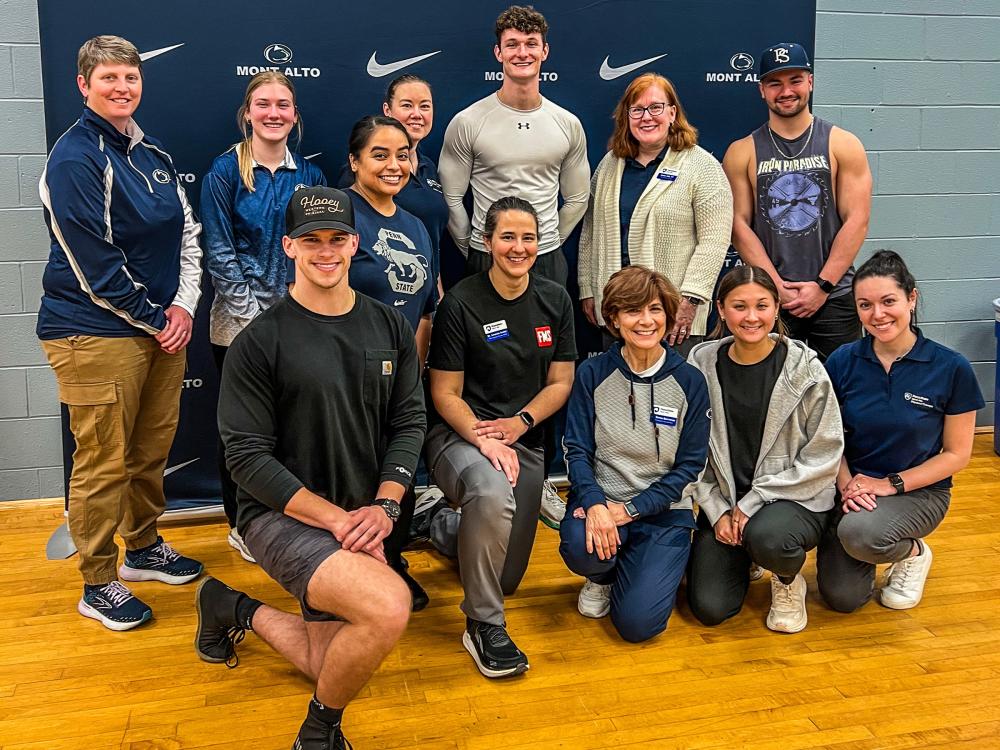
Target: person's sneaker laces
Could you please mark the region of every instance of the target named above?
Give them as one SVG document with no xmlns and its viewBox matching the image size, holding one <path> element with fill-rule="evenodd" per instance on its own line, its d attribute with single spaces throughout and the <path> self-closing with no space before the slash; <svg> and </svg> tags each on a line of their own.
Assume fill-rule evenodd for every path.
<svg viewBox="0 0 1000 750">
<path fill-rule="evenodd" d="M 566 512 L 566 504 L 559 494 L 555 486 L 550 480 L 546 479 L 543 483 L 541 495 L 541 501 L 539 517 L 543 524 L 555 530 L 559 529 L 563 518 Z"/>
<path fill-rule="evenodd" d="M 578 598 L 578 610 L 583 616 L 591 618 L 604 618 L 609 612 L 611 606 L 610 602 L 611 584 L 604 585 L 596 583 L 588 579 L 580 591 Z"/>
<path fill-rule="evenodd" d="M 486 677 L 495 678 L 521 674 L 529 668 L 528 659 L 513 642 L 503 626 L 478 621 L 468 618 L 466 630 L 463 636 L 463 644 L 474 660 L 479 671 Z"/>
<path fill-rule="evenodd" d="M 85 617 L 97 620 L 109 629 L 116 631 L 127 631 L 152 619 L 152 612 L 149 606 L 134 596 L 130 590 L 118 580 L 102 585 L 84 585 L 84 593 L 77 606 L 78 612 Z"/>
<path fill-rule="evenodd" d="M 879 602 L 885 607 L 899 610 L 913 608 L 920 602 L 933 557 L 930 547 L 925 542 L 921 541 L 923 551 L 919 555 L 894 563 L 887 571 L 884 584 L 879 593 Z"/>
<path fill-rule="evenodd" d="M 234 527 L 229 530 L 227 537 L 227 541 L 230 546 L 239 553 L 244 560 L 251 563 L 256 564 L 256 560 L 245 543 L 242 537 L 237 529 Z"/>
<path fill-rule="evenodd" d="M 772 573 L 771 581 L 772 595 L 772 603 L 767 618 L 766 625 L 771 631 L 790 633 L 797 633 L 807 626 L 806 594 L 806 582 L 799 573 L 790 584 L 783 584 L 778 577 Z"/>
<path fill-rule="evenodd" d="M 119 567 L 119 574 L 122 579 L 129 581 L 158 581 L 174 585 L 186 583 L 196 578 L 202 573 L 203 565 L 198 561 L 182 556 L 158 536 L 155 544 L 140 550 L 126 551 L 124 563 Z"/>
<path fill-rule="evenodd" d="M 198 621 L 194 644 L 199 657 L 205 661 L 213 663 L 225 663 L 230 669 L 235 667 L 240 663 L 235 647 L 244 640 L 246 630 L 237 622 L 236 613 L 237 605 L 244 594 L 229 587 L 220 581 L 209 576 L 200 583 L 196 592 L 196 606 Z"/>
</svg>

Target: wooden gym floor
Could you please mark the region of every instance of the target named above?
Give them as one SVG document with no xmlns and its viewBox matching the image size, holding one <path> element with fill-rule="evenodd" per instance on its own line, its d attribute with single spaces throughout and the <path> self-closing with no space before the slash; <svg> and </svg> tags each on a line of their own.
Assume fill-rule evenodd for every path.
<svg viewBox="0 0 1000 750">
<path fill-rule="evenodd" d="M 871 604 L 851 616 L 831 612 L 818 600 L 811 557 L 808 566 L 810 626 L 797 636 L 769 633 L 763 623 L 769 601 L 768 578 L 753 584 L 743 613 L 718 628 L 700 627 L 681 602 L 664 634 L 643 646 L 622 643 L 608 622 L 583 619 L 574 607 L 581 580 L 567 572 L 557 553 L 557 535 L 540 526 L 530 568 L 519 593 L 508 602 L 509 630 L 532 661 L 527 675 L 504 682 L 482 679 L 461 645 L 460 589 L 453 565 L 428 551 L 408 553 L 411 569 L 433 597 L 429 609 L 415 615 L 402 641 L 348 710 L 344 729 L 356 748 L 521 749 L 574 748 L 839 748 L 1000 748 L 1000 459 L 992 453 L 992 435 L 979 435 L 971 465 L 958 477 L 950 514 L 930 540 L 936 557 L 922 604 L 902 613 Z M 4 571 L 0 593 L 0 749 L 14 750 L 288 749 L 305 711 L 311 685 L 251 633 L 241 646 L 238 669 L 199 662 L 192 648 L 194 584 L 178 587 L 142 582 L 133 587 L 155 610 L 154 622 L 130 633 L 113 633 L 75 613 L 80 587 L 74 560 L 46 562 L 44 542 L 61 519 L 61 501 L 30 501 L 0 505 L 0 558 Z M 258 569 L 243 562 L 225 543 L 223 523 L 168 527 L 165 534 L 179 549 L 204 561 L 211 574 L 266 601 L 294 611 L 294 602 Z"/>
</svg>

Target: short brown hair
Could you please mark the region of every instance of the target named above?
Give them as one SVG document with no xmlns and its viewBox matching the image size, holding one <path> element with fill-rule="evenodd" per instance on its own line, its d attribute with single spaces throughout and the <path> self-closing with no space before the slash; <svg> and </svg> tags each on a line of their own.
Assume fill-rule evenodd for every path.
<svg viewBox="0 0 1000 750">
<path fill-rule="evenodd" d="M 78 72 L 88 84 L 93 70 L 100 64 L 122 64 L 139 68 L 141 76 L 142 62 L 137 48 L 130 42 L 122 37 L 110 35 L 100 35 L 87 40 L 78 51 Z"/>
<path fill-rule="evenodd" d="M 628 266 L 612 275 L 604 288 L 601 309 L 601 315 L 609 332 L 616 338 L 621 338 L 613 323 L 613 318 L 623 311 L 638 309 L 656 299 L 660 300 L 666 314 L 667 331 L 672 329 L 676 320 L 676 315 L 680 302 L 680 296 L 673 284 L 662 274 L 642 266 Z"/>
<path fill-rule="evenodd" d="M 545 44 L 548 27 L 545 17 L 532 6 L 522 6 L 514 5 L 503 11 L 496 20 L 495 31 L 498 45 L 500 44 L 502 33 L 510 28 L 526 34 L 539 33 Z"/>
<path fill-rule="evenodd" d="M 653 86 L 660 86 L 666 94 L 668 106 L 676 106 L 676 117 L 669 129 L 667 143 L 673 151 L 682 151 L 697 144 L 698 131 L 688 121 L 673 84 L 664 76 L 654 73 L 644 73 L 636 78 L 629 84 L 615 108 L 612 118 L 614 122 L 614 130 L 608 145 L 609 150 L 618 158 L 636 158 L 639 150 L 638 143 L 632 134 L 629 125 L 628 108 L 648 89 Z"/>
</svg>

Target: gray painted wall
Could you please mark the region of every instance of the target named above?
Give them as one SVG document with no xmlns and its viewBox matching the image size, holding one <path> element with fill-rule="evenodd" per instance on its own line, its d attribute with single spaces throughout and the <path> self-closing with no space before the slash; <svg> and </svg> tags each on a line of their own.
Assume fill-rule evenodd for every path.
<svg viewBox="0 0 1000 750">
<path fill-rule="evenodd" d="M 962 352 L 973 362 L 989 404 L 979 416 L 979 424 L 993 424 L 995 342 L 991 300 L 1000 295 L 1000 133 L 1000 0 L 818 0 L 815 99 L 817 113 L 857 134 L 868 148 L 875 181 L 873 220 L 863 256 L 882 246 L 901 251 L 918 277 L 923 297 L 920 313 L 928 335 Z M 0 0 L 0 199 L 0 500 L 56 496 L 63 494 L 58 406 L 54 380 L 33 334 L 47 244 L 37 190 L 45 149 L 36 0 Z"/>
</svg>

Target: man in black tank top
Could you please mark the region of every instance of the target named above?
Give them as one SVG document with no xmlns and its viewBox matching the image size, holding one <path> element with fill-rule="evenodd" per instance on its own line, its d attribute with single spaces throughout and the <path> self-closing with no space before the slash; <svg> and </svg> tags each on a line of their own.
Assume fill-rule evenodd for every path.
<svg viewBox="0 0 1000 750">
<path fill-rule="evenodd" d="M 851 292 L 855 258 L 866 236 L 870 212 L 872 180 L 863 145 L 855 135 L 811 115 L 808 102 L 813 88 L 813 74 L 807 52 L 797 43 L 781 43 L 764 50 L 759 61 L 760 92 L 770 111 L 768 122 L 747 136 L 730 145 L 723 162 L 734 196 L 733 243 L 744 262 L 766 269 L 780 291 L 783 317 L 791 336 L 807 343 L 823 360 L 839 346 L 859 338 L 861 329 Z"/>
</svg>

